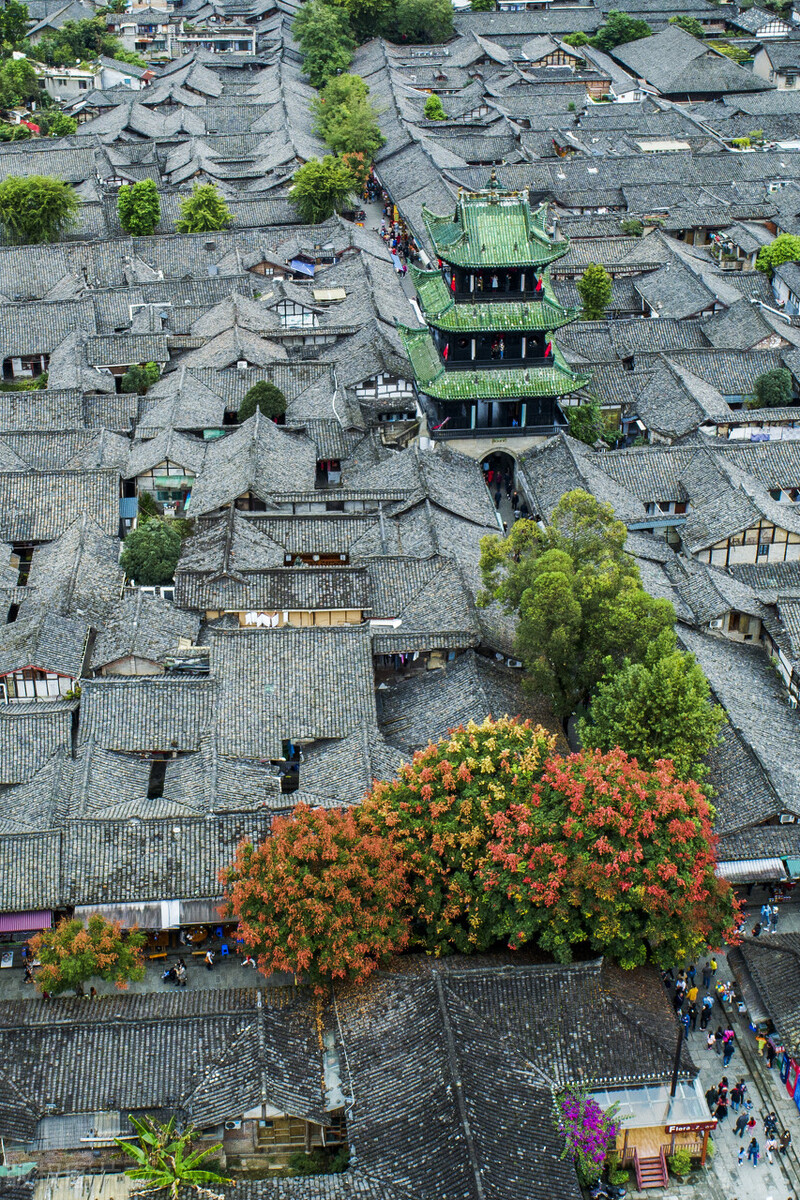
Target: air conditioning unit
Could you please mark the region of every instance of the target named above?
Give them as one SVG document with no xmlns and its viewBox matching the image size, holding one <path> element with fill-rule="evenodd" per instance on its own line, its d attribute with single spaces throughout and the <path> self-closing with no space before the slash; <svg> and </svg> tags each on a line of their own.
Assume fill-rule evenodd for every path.
<svg viewBox="0 0 800 1200">
<path fill-rule="evenodd" d="M 711 620 L 709 627 L 712 629 L 721 629 L 723 626 L 723 619 L 717 619 L 712 621 Z"/>
<path fill-rule="evenodd" d="M 236 366 L 237 364 L 237 369 L 242 370 L 246 370 L 248 365 L 247 360 L 238 360 Z"/>
<path fill-rule="evenodd" d="M 238 1129 L 242 1127 L 242 1120 L 229 1120 L 225 1122 L 225 1129 L 228 1130 Z"/>
</svg>

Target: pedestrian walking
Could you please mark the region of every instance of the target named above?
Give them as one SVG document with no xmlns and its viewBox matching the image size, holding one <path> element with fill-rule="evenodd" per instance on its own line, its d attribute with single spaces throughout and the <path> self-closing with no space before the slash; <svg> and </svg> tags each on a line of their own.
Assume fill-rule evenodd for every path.
<svg viewBox="0 0 800 1200">
<path fill-rule="evenodd" d="M 748 1122 L 748 1118 L 747 1113 L 743 1112 L 738 1114 L 734 1127 L 734 1134 L 738 1133 L 740 1140 L 743 1138 Z"/>
<path fill-rule="evenodd" d="M 748 1160 L 752 1160 L 753 1165 L 755 1168 L 758 1164 L 760 1149 L 757 1139 L 753 1137 L 748 1147 L 747 1156 Z"/>
<path fill-rule="evenodd" d="M 713 956 L 710 962 L 711 977 L 713 978 L 718 968 L 717 961 Z"/>
<path fill-rule="evenodd" d="M 743 1094 L 740 1085 L 737 1083 L 731 1090 L 730 1097 L 731 1107 L 734 1112 L 738 1112 L 738 1110 L 743 1098 Z"/>
<path fill-rule="evenodd" d="M 767 1066 L 770 1070 L 774 1065 L 777 1052 L 777 1048 L 770 1038 L 768 1039 L 765 1050 L 765 1054 Z"/>
<path fill-rule="evenodd" d="M 777 1114 L 773 1111 L 764 1119 L 764 1126 L 766 1137 L 772 1137 L 777 1135 Z"/>
<path fill-rule="evenodd" d="M 751 1115 L 748 1120 L 747 1125 L 747 1131 L 754 1134 L 757 1124 L 755 1117 Z"/>
<path fill-rule="evenodd" d="M 739 1150 L 738 1155 L 738 1164 L 741 1165 L 743 1164 L 745 1153 L 745 1147 L 742 1145 Z"/>
<path fill-rule="evenodd" d="M 702 982 L 703 988 L 707 990 L 710 987 L 712 975 L 710 964 L 707 960 L 702 967 Z"/>
<path fill-rule="evenodd" d="M 701 1029 L 705 1030 L 711 1017 L 712 1010 L 714 1002 L 714 998 L 707 992 L 702 1001 L 700 1023 Z"/>
<path fill-rule="evenodd" d="M 680 1013 L 683 1002 L 683 992 L 676 987 L 676 988 L 673 998 L 673 1005 L 676 1013 Z"/>
<path fill-rule="evenodd" d="M 210 949 L 206 952 L 204 960 L 206 968 L 209 972 L 213 970 L 214 960 L 214 951 Z"/>
<path fill-rule="evenodd" d="M 690 1013 L 687 1009 L 687 1012 L 681 1015 L 680 1020 L 684 1027 L 685 1033 L 685 1037 L 688 1039 L 690 1035 L 690 1022 L 691 1020 Z"/>
<path fill-rule="evenodd" d="M 730 1063 L 732 1057 L 736 1051 L 736 1048 L 732 1041 L 730 1041 L 724 1045 L 723 1054 L 723 1066 L 727 1067 Z"/>
<path fill-rule="evenodd" d="M 688 977 L 690 986 L 694 985 L 696 974 L 696 968 L 695 964 L 690 964 L 688 972 Z"/>
<path fill-rule="evenodd" d="M 696 1002 L 698 994 L 698 988 L 695 984 L 691 984 L 687 992 L 687 997 L 688 1001 L 692 1004 Z"/>
<path fill-rule="evenodd" d="M 773 1162 L 773 1152 L 777 1150 L 777 1139 L 773 1136 L 768 1139 L 765 1146 L 765 1150 L 770 1166 Z"/>
<path fill-rule="evenodd" d="M 755 1038 L 757 1046 L 757 1051 L 759 1056 L 763 1057 L 764 1049 L 767 1040 L 766 1035 L 757 1032 Z"/>
<path fill-rule="evenodd" d="M 692 1002 L 689 1007 L 688 1014 L 692 1032 L 696 1031 L 698 1015 L 696 1003 Z"/>
<path fill-rule="evenodd" d="M 773 903 L 770 909 L 770 917 L 771 931 L 776 934 L 777 931 L 779 912 L 777 904 Z"/>
<path fill-rule="evenodd" d="M 708 1032 L 707 1037 L 707 1049 L 714 1049 L 718 1054 L 719 1052 L 716 1047 L 716 1036 L 713 1030 Z"/>
<path fill-rule="evenodd" d="M 792 1140 L 792 1136 L 789 1130 L 785 1129 L 782 1133 L 780 1139 L 780 1152 L 785 1155 Z"/>
<path fill-rule="evenodd" d="M 770 922 L 770 915 L 771 911 L 769 902 L 765 902 L 761 907 L 760 912 L 762 926 L 768 926 Z"/>
<path fill-rule="evenodd" d="M 714 1045 L 715 1053 L 719 1055 L 722 1053 L 723 1033 L 722 1027 L 718 1025 L 715 1031 L 715 1041 Z"/>
<path fill-rule="evenodd" d="M 717 1104 L 716 1109 L 714 1114 L 719 1122 L 723 1121 L 727 1118 L 728 1112 L 728 1101 L 726 1096 L 720 1095 Z"/>
<path fill-rule="evenodd" d="M 712 1085 L 705 1093 L 705 1098 L 710 1112 L 712 1112 L 716 1106 L 719 1091 L 716 1086 Z"/>
</svg>

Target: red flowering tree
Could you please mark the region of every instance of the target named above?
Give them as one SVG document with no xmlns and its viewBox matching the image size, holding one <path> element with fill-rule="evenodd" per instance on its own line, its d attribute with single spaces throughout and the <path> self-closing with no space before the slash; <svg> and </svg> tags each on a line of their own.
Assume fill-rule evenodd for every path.
<svg viewBox="0 0 800 1200">
<path fill-rule="evenodd" d="M 493 819 L 512 805 L 525 803 L 555 742 L 542 728 L 506 717 L 452 730 L 449 737 L 416 753 L 411 763 L 402 765 L 395 781 L 375 783 L 359 811 L 359 822 L 377 835 L 392 836 L 405 865 L 410 889 L 409 903 L 412 922 L 412 943 L 437 954 L 456 950 L 465 954 L 485 949 L 497 940 L 493 898 L 487 894 L 480 872 L 489 868 L 487 844 L 494 832 Z"/>
<path fill-rule="evenodd" d="M 665 966 L 696 957 L 700 951 L 730 935 L 736 907 L 728 884 L 716 877 L 710 807 L 698 784 L 677 779 L 672 763 L 661 759 L 648 771 L 618 748 L 606 754 L 591 750 L 562 759 L 552 758 L 527 799 L 493 815 L 495 836 L 480 870 L 485 891 L 497 909 L 495 924 L 513 949 L 532 940 L 560 961 L 570 961 L 574 944 L 585 943 L 629 969 L 650 959 Z"/>
<path fill-rule="evenodd" d="M 275 818 L 269 838 L 259 848 L 243 840 L 231 867 L 221 873 L 230 915 L 236 915 L 245 945 L 255 952 L 260 969 L 265 973 L 282 970 L 303 975 L 321 995 L 333 981 L 363 982 L 379 964 L 408 943 L 408 931 L 403 905 L 406 891 L 403 866 L 394 852 L 392 839 L 362 830 L 356 821 L 356 809 L 326 810 L 299 804 L 289 818 Z"/>
</svg>

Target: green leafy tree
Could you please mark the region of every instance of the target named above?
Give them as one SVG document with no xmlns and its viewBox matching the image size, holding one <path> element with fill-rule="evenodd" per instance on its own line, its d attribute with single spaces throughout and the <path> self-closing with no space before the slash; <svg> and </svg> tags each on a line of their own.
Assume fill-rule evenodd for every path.
<svg viewBox="0 0 800 1200">
<path fill-rule="evenodd" d="M 94 977 L 102 978 L 124 991 L 128 982 L 143 979 L 145 972 L 142 951 L 146 936 L 135 929 L 124 935 L 120 922 L 109 922 L 98 913 L 90 916 L 85 927 L 80 920 L 64 918 L 51 929 L 35 935 L 29 942 L 33 956 L 41 963 L 34 977 L 36 990 L 56 995 L 68 990 L 74 990 L 76 995 L 83 995 L 83 983 Z"/>
<path fill-rule="evenodd" d="M 51 137 L 59 137 L 68 136 L 75 133 L 78 127 L 78 121 L 75 119 L 57 110 L 46 115 L 46 131 L 47 135 Z M 39 117 L 40 131 L 45 132 L 41 127 L 42 120 L 45 118 Z"/>
<path fill-rule="evenodd" d="M 372 37 L 382 36 L 388 32 L 391 26 L 393 10 L 392 0 L 340 0 L 341 5 L 348 13 L 354 34 L 360 43 Z"/>
<path fill-rule="evenodd" d="M 369 88 L 359 75 L 345 74 L 330 79 L 312 105 L 316 130 L 331 149 L 338 154 L 357 153 L 373 157 L 384 141 L 377 122 L 377 114 L 368 99 Z"/>
<path fill-rule="evenodd" d="M 347 11 L 320 0 L 308 0 L 301 7 L 293 23 L 293 33 L 300 46 L 303 56 L 303 66 L 313 87 L 322 88 L 329 79 L 347 71 L 351 63 L 356 43 Z"/>
<path fill-rule="evenodd" d="M 760 248 L 756 261 L 756 269 L 771 275 L 774 269 L 778 266 L 788 262 L 800 262 L 800 237 L 793 234 L 781 233 L 773 241 Z"/>
<path fill-rule="evenodd" d="M 27 140 L 32 136 L 32 132 L 24 125 L 10 125 L 6 123 L 0 123 L 0 140 L 5 141 Z"/>
<path fill-rule="evenodd" d="M 268 381 L 259 381 L 250 388 L 246 394 L 238 411 L 238 419 L 241 424 L 254 414 L 257 408 L 265 416 L 273 420 L 286 412 L 287 403 L 285 395 L 272 383 Z"/>
<path fill-rule="evenodd" d="M 138 1144 L 115 1138 L 117 1146 L 136 1162 L 136 1166 L 125 1172 L 130 1179 L 148 1182 L 149 1186 L 144 1193 L 167 1191 L 173 1200 L 178 1200 L 182 1189 L 191 1189 L 213 1200 L 221 1200 L 207 1186 L 230 1184 L 231 1180 L 202 1165 L 222 1148 L 222 1143 L 195 1149 L 194 1145 L 202 1135 L 190 1126 L 180 1134 L 175 1131 L 175 1117 L 171 1118 L 166 1124 L 160 1124 L 149 1116 L 138 1118 L 131 1115 L 129 1119 L 138 1136 Z"/>
<path fill-rule="evenodd" d="M 136 393 L 140 395 L 146 394 L 148 388 L 160 378 L 160 369 L 158 364 L 150 362 L 142 366 L 137 364 L 130 366 L 121 378 L 121 392 L 128 394 Z"/>
<path fill-rule="evenodd" d="M 590 717 L 579 722 L 583 746 L 606 751 L 619 747 L 645 767 L 652 768 L 659 759 L 670 759 L 679 780 L 702 779 L 706 773 L 702 760 L 716 742 L 725 715 L 720 707 L 711 703 L 708 681 L 693 655 L 677 649 L 673 631 L 665 631 L 648 650 L 642 663 L 628 661 L 600 682 L 592 699 Z"/>
<path fill-rule="evenodd" d="M 633 18 L 626 13 L 618 10 L 610 10 L 606 22 L 591 40 L 591 44 L 601 50 L 607 52 L 612 50 L 619 45 L 651 36 L 652 32 L 650 27 L 644 20 Z"/>
<path fill-rule="evenodd" d="M 754 395 L 752 399 L 747 401 L 747 407 L 755 408 L 774 407 L 789 407 L 793 402 L 793 390 L 791 373 L 785 368 L 775 368 L 760 375 L 754 382 Z"/>
<path fill-rule="evenodd" d="M 143 69 L 147 69 L 149 65 L 146 60 L 134 52 L 120 47 L 116 49 L 113 57 L 115 61 L 139 67 Z"/>
<path fill-rule="evenodd" d="M 636 237 L 642 237 L 644 230 L 644 223 L 638 218 L 626 218 L 620 222 L 620 228 L 626 235 Z"/>
<path fill-rule="evenodd" d="M 326 156 L 322 159 L 311 159 L 296 172 L 293 178 L 293 186 L 289 193 L 289 198 L 296 208 L 304 224 L 315 224 L 325 221 L 335 212 L 340 211 L 352 202 L 356 186 L 355 180 L 343 160 L 333 156 Z"/>
<path fill-rule="evenodd" d="M 509 806 L 525 802 L 553 750 L 555 739 L 540 727 L 506 717 L 452 730 L 447 738 L 415 754 L 412 762 L 401 765 L 396 780 L 375 783 L 357 811 L 359 823 L 375 834 L 390 837 L 405 867 L 410 892 L 411 944 L 433 954 L 481 952 L 497 941 L 496 901 L 482 885 L 483 868 L 489 869 L 487 846 L 494 836 L 494 822 Z"/>
<path fill-rule="evenodd" d="M 442 43 L 453 37 L 453 11 L 452 0 L 395 0 L 392 36 L 404 42 L 433 43 Z"/>
<path fill-rule="evenodd" d="M 302 974 L 320 995 L 328 992 L 333 981 L 363 982 L 376 968 L 408 943 L 407 917 L 404 908 L 406 885 L 403 865 L 395 853 L 392 838 L 367 831 L 355 808 L 329 810 L 298 805 L 291 817 L 273 819 L 270 836 L 258 849 L 245 840 L 238 848 L 235 862 L 222 876 L 230 911 L 238 919 L 240 935 L 248 947 L 256 952 L 259 967 L 267 974 L 279 970 Z"/>
<path fill-rule="evenodd" d="M 25 38 L 30 20 L 28 6 L 15 0 L 7 0 L 0 12 L 0 40 L 12 48 L 18 48 Z"/>
<path fill-rule="evenodd" d="M 584 31 L 578 31 L 565 35 L 562 40 L 567 44 L 575 48 L 585 45 L 590 43 L 591 39 Z"/>
<path fill-rule="evenodd" d="M 482 606 L 494 600 L 517 615 L 516 652 L 526 668 L 526 686 L 549 697 L 557 716 L 564 718 L 589 697 L 610 667 L 620 667 L 627 656 L 634 662 L 643 662 L 648 648 L 662 631 L 674 628 L 675 612 L 667 601 L 654 599 L 642 588 L 635 562 L 625 553 L 626 527 L 615 519 L 612 508 L 582 490 L 575 490 L 562 497 L 544 531 L 533 521 L 517 521 L 506 539 L 491 534 L 481 540 L 481 569 L 484 587 L 478 599 Z"/>
<path fill-rule="evenodd" d="M 432 94 L 427 97 L 424 108 L 424 116 L 426 120 L 443 121 L 447 119 L 447 115 L 444 109 L 441 101 L 438 95 Z"/>
<path fill-rule="evenodd" d="M 490 865 L 481 867 L 480 877 L 494 903 L 496 928 L 512 949 L 530 941 L 562 963 L 571 960 L 574 946 L 608 956 L 628 970 L 650 961 L 664 967 L 683 961 L 694 961 L 706 949 L 731 936 L 738 908 L 728 883 L 716 877 L 711 808 L 698 783 L 678 779 L 670 763 L 663 760 L 649 771 L 617 749 L 604 755 L 595 750 L 548 760 L 540 781 L 534 784 L 529 798 L 494 817 L 494 837 L 488 848 Z"/>
<path fill-rule="evenodd" d="M 232 215 L 216 187 L 212 184 L 195 184 L 190 197 L 180 202 L 181 217 L 176 226 L 178 231 L 184 233 L 198 233 L 215 231 L 227 228 L 232 223 Z"/>
<path fill-rule="evenodd" d="M 470 7 L 472 11 L 494 11 L 496 6 L 495 0 L 470 0 Z"/>
<path fill-rule="evenodd" d="M 161 216 L 160 202 L 156 182 L 151 179 L 145 179 L 130 185 L 124 185 L 119 188 L 117 205 L 120 224 L 125 231 L 133 236 L 148 236 L 154 233 Z"/>
<path fill-rule="evenodd" d="M 35 53 L 38 60 L 52 66 L 74 65 L 79 62 L 101 56 L 116 57 L 121 45 L 118 39 L 109 32 L 103 18 L 96 17 L 75 21 L 67 21 L 57 30 L 45 32 L 35 47 Z"/>
<path fill-rule="evenodd" d="M 181 543 L 180 533 L 167 521 L 149 518 L 128 533 L 123 544 L 120 563 L 127 577 L 140 586 L 160 586 L 172 582 L 180 551 Z"/>
<path fill-rule="evenodd" d="M 680 15 L 669 18 L 669 23 L 676 25 L 698 39 L 703 39 L 705 34 L 703 27 L 697 19 L 685 14 Z"/>
<path fill-rule="evenodd" d="M 40 94 L 36 72 L 32 64 L 25 59 L 9 59 L 0 66 L 0 107 L 8 109 L 26 106 L 28 101 L 38 98 Z"/>
<path fill-rule="evenodd" d="M 6 240 L 18 244 L 31 243 L 36 244 L 56 242 L 65 230 L 76 224 L 79 202 L 75 191 L 67 184 L 55 178 L 47 176 L 30 175 L 25 177 L 9 176 L 0 184 L 0 221 Z"/>
<path fill-rule="evenodd" d="M 612 278 L 601 264 L 590 263 L 586 268 L 583 274 L 577 282 L 576 287 L 583 306 L 583 318 L 589 320 L 600 320 L 604 318 L 608 306 L 612 298 Z"/>
<path fill-rule="evenodd" d="M 570 435 L 576 439 L 593 446 L 600 440 L 610 444 L 616 441 L 616 437 L 605 417 L 598 401 L 593 397 L 578 406 L 570 406 L 567 410 L 567 415 Z"/>
</svg>

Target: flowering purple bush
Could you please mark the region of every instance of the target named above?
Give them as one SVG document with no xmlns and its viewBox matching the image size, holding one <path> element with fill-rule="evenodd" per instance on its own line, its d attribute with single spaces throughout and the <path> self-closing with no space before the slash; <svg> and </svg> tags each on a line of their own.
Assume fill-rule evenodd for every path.
<svg viewBox="0 0 800 1200">
<path fill-rule="evenodd" d="M 613 1144 L 621 1125 L 616 1116 L 616 1105 L 606 1112 L 583 1090 L 570 1090 L 556 1097 L 555 1112 L 556 1127 L 566 1140 L 562 1158 L 571 1158 L 584 1182 L 590 1182 L 599 1177 L 608 1151 Z"/>
</svg>

